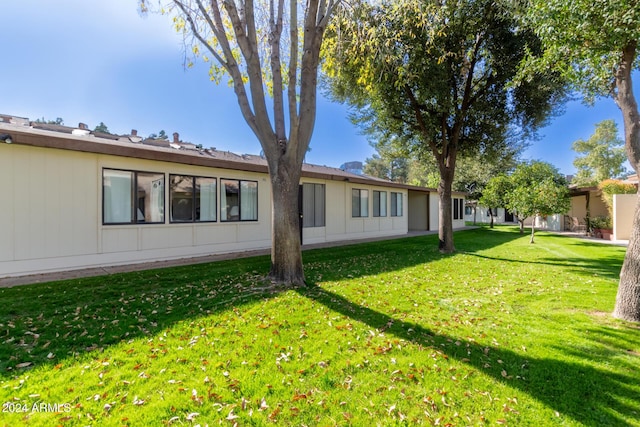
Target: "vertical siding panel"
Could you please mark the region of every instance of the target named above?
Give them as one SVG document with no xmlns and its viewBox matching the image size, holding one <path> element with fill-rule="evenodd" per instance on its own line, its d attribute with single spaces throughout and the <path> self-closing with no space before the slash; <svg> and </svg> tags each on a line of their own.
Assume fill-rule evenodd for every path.
<svg viewBox="0 0 640 427">
<path fill-rule="evenodd" d="M 15 176 L 14 167 L 16 163 L 16 151 L 18 151 L 19 147 L 2 144 L 0 146 L 0 179 L 3 189 L 3 198 L 0 204 L 0 262 L 5 261 L 9 261 L 14 259 L 14 246 L 15 230 L 14 226 L 15 198 L 16 191 L 15 184 Z"/>
</svg>

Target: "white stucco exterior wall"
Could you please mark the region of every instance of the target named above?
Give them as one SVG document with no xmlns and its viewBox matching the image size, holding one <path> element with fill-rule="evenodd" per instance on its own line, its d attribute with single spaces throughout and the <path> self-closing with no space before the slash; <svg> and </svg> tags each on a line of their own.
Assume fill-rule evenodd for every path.
<svg viewBox="0 0 640 427">
<path fill-rule="evenodd" d="M 15 144 L 0 144 L 0 179 L 4 193 L 0 215 L 0 277 L 172 259 L 269 248 L 271 244 L 271 202 L 269 181 L 266 173 L 217 168 L 102 154 Z M 326 184 L 326 227 L 303 228 L 304 243 L 313 243 L 407 234 L 408 228 L 408 191 L 404 189 L 323 179 L 303 179 L 302 182 L 316 182 Z M 208 223 L 169 223 L 169 174 L 177 174 L 217 178 L 217 207 L 219 211 L 220 178 L 251 180 L 258 182 L 258 221 L 220 222 Z M 165 175 L 165 222 L 160 224 L 102 225 L 102 172 L 104 168 L 161 173 Z M 403 200 L 402 216 L 392 217 L 389 205 L 386 217 L 373 217 L 372 200 L 373 190 L 387 191 L 387 203 L 391 201 L 390 192 L 401 192 Z M 351 188 L 360 188 L 369 190 L 369 217 L 353 219 L 351 211 Z"/>
<path fill-rule="evenodd" d="M 632 231 L 634 211 L 638 202 L 638 195 L 634 194 L 617 194 L 613 196 L 613 225 L 614 223 L 613 236 L 613 240 L 629 240 Z"/>
</svg>

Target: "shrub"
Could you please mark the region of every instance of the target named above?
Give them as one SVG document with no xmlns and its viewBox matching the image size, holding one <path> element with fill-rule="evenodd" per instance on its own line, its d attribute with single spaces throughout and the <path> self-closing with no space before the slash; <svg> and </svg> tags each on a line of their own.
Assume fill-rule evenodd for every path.
<svg viewBox="0 0 640 427">
<path fill-rule="evenodd" d="M 595 229 L 612 229 L 613 227 L 612 221 L 610 217 L 600 216 L 598 217 L 594 217 L 590 219 L 590 223 L 592 228 Z"/>
<path fill-rule="evenodd" d="M 608 179 L 601 182 L 598 187 L 602 192 L 606 204 L 611 216 L 613 213 L 613 194 L 635 194 L 637 191 L 636 185 L 632 184 L 625 183 L 619 180 L 612 179 Z"/>
</svg>

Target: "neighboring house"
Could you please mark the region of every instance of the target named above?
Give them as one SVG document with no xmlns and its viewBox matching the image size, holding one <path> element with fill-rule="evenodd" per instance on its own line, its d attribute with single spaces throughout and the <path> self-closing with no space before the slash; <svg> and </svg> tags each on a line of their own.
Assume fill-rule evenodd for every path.
<svg viewBox="0 0 640 427">
<path fill-rule="evenodd" d="M 475 224 L 490 224 L 491 220 L 491 216 L 487 207 L 477 205 L 477 202 L 467 202 L 467 206 L 465 208 L 465 221 Z M 504 208 L 492 208 L 494 224 L 517 224 L 517 220 L 513 214 Z"/>
<path fill-rule="evenodd" d="M 570 188 L 571 208 L 565 217 L 565 230 L 580 231 L 586 232 L 586 218 L 605 217 L 612 216 L 613 228 L 612 240 L 628 240 L 631 232 L 633 219 L 634 210 L 638 199 L 636 194 L 620 194 L 614 195 L 613 205 L 613 215 L 610 215 L 607 205 L 603 197 L 602 192 L 598 187 L 576 187 Z M 638 188 L 638 176 L 636 174 L 628 176 L 623 183 L 633 184 Z"/>
<path fill-rule="evenodd" d="M 606 217 L 610 215 L 600 189 L 595 187 L 570 187 L 569 195 L 571 201 L 570 210 L 563 214 L 557 214 L 549 216 L 535 218 L 535 223 L 536 228 L 554 231 L 572 231 L 587 234 L 586 218 Z M 628 240 L 631 231 L 633 216 L 637 198 L 635 194 L 614 195 L 613 230 L 612 240 Z M 489 224 L 491 220 L 488 207 L 478 206 L 475 202 L 468 202 L 465 211 L 465 221 L 477 224 Z M 494 208 L 494 224 L 513 224 L 518 222 L 513 215 L 504 208 Z M 637 175 L 631 175 L 624 182 L 638 185 Z M 527 218 L 524 223 L 525 227 L 530 227 L 534 218 Z"/>
<path fill-rule="evenodd" d="M 25 119 L 0 115 L 0 180 L 4 192 L 0 214 L 0 277 L 93 267 L 183 258 L 267 248 L 271 246 L 271 194 L 266 162 L 262 157 L 199 148 L 179 140 L 175 133 L 173 140 L 144 140 L 133 131 L 128 135 L 95 134 L 81 124 L 78 128 L 33 123 Z M 304 164 L 300 189 L 304 244 L 353 240 L 382 236 L 404 236 L 410 231 L 438 230 L 438 197 L 434 189 L 411 186 L 354 174 L 335 168 Z M 464 193 L 455 193 L 453 197 L 454 228 L 464 227 Z"/>
</svg>

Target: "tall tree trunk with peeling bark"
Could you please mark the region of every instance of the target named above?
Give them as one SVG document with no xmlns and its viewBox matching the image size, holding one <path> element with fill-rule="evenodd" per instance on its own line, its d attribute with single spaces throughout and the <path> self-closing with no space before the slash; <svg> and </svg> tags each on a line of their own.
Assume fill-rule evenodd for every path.
<svg viewBox="0 0 640 427">
<path fill-rule="evenodd" d="M 270 0 L 257 6 L 253 0 L 159 0 L 159 11 L 175 15 L 174 22 L 176 29 L 184 34 L 186 44 L 193 44 L 193 52 L 212 59 L 211 74 L 218 79 L 223 73 L 229 76 L 243 117 L 260 142 L 268 164 L 272 199 L 272 240 L 270 280 L 289 285 L 301 285 L 305 282 L 302 261 L 298 204 L 298 194 L 303 158 L 308 149 L 316 118 L 316 93 L 320 51 L 325 29 L 334 10 L 342 0 L 308 0 L 304 3 L 293 0 Z M 149 0 L 139 0 L 142 11 L 149 10 Z M 269 94 L 272 101 L 271 108 L 266 107 Z M 304 17 L 299 26 L 299 14 Z"/>
<path fill-rule="evenodd" d="M 634 41 L 627 44 L 623 50 L 622 59 L 615 77 L 616 91 L 615 100 L 623 115 L 625 138 L 625 146 L 628 158 L 637 174 L 640 169 L 640 116 L 637 103 L 633 91 L 631 72 L 636 56 L 637 43 Z M 640 323 L 640 196 L 639 194 L 634 213 L 633 225 L 628 247 L 622 267 L 614 312 L 615 317 Z"/>
</svg>

